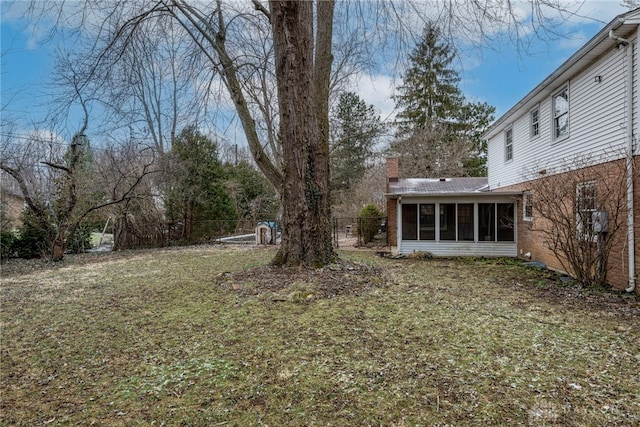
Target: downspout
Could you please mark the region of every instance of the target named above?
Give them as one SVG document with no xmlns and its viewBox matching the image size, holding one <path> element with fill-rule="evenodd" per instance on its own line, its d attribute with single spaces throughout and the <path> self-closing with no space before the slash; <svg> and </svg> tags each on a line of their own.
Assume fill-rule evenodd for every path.
<svg viewBox="0 0 640 427">
<path fill-rule="evenodd" d="M 635 224 L 634 217 L 634 181 L 633 177 L 634 171 L 634 161 L 633 157 L 634 151 L 633 116 L 634 118 L 633 93 L 633 45 L 630 43 L 630 52 L 627 53 L 628 57 L 627 69 L 628 79 L 628 91 L 627 93 L 629 105 L 629 111 L 627 127 L 627 152 L 626 161 L 627 183 L 628 234 L 629 278 L 629 287 L 624 290 L 627 292 L 633 292 L 636 287 L 635 256 L 635 233 L 634 228 Z M 638 41 L 640 41 L 640 25 L 636 31 L 636 47 L 638 47 Z"/>
<path fill-rule="evenodd" d="M 629 287 L 624 290 L 627 292 L 632 292 L 636 289 L 635 280 L 635 258 L 634 215 L 633 174 L 633 46 L 629 40 L 616 36 L 611 29 L 608 37 L 626 46 L 625 47 L 626 83 L 626 103 L 627 107 L 626 122 L 626 137 L 627 141 L 626 154 L 626 179 L 627 223 L 628 253 L 628 275 Z M 637 31 L 637 39 L 640 40 L 640 31 Z"/>
<path fill-rule="evenodd" d="M 402 237 L 401 239 L 402 233 L 402 196 L 400 195 L 397 200 L 396 224 L 396 241 L 397 253 L 398 255 L 402 253 Z"/>
</svg>

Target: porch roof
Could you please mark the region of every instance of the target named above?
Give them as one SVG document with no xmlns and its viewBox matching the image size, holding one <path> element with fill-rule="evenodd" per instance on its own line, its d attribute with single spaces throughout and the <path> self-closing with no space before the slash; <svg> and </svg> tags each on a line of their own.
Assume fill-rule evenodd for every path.
<svg viewBox="0 0 640 427">
<path fill-rule="evenodd" d="M 457 178 L 402 178 L 395 181 L 390 181 L 387 197 L 391 197 L 404 195 L 409 196 L 445 196 L 468 195 L 506 195 L 506 193 L 492 193 L 489 189 L 488 178 L 484 177 L 461 177 Z M 520 194 L 519 192 L 512 194 Z"/>
</svg>

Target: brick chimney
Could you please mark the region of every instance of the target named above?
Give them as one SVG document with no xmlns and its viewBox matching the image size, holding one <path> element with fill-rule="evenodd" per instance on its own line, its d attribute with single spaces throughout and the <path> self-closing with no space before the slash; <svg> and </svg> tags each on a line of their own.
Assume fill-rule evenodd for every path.
<svg viewBox="0 0 640 427">
<path fill-rule="evenodd" d="M 387 203 L 386 211 L 387 217 L 387 242 L 390 247 L 397 247 L 397 214 L 399 209 L 397 196 L 389 196 L 386 201 Z M 390 183 L 396 183 L 399 179 L 399 157 L 390 157 L 386 159 L 386 187 L 387 193 L 389 193 L 390 187 Z"/>
<path fill-rule="evenodd" d="M 399 157 L 390 157 L 386 159 L 386 166 L 387 188 L 387 192 L 389 189 L 389 183 L 394 182 L 398 182 L 399 176 Z"/>
</svg>

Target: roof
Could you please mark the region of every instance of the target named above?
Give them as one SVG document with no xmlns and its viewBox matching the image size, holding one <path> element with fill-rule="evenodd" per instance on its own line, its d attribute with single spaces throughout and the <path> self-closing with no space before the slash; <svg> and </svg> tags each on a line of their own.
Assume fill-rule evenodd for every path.
<svg viewBox="0 0 640 427">
<path fill-rule="evenodd" d="M 404 178 L 400 179 L 396 182 L 389 182 L 389 195 L 450 195 L 473 194 L 488 192 L 488 178 L 484 177 L 479 178 L 473 177 L 465 177 L 463 178 Z"/>
<path fill-rule="evenodd" d="M 620 41 L 610 37 L 610 31 L 615 36 L 625 38 L 634 32 L 640 23 L 640 9 L 634 10 L 617 16 L 581 48 L 566 61 L 502 116 L 494 122 L 483 136 L 484 139 L 490 139 L 501 131 L 501 126 L 518 118 L 521 111 L 528 111 L 541 100 L 549 96 L 563 83 L 581 72 L 604 54 L 618 45 Z"/>
</svg>

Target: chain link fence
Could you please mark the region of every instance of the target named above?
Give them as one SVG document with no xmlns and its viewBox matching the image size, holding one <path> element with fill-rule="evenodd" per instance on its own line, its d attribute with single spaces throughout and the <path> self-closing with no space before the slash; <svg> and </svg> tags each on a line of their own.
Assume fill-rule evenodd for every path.
<svg viewBox="0 0 640 427">
<path fill-rule="evenodd" d="M 129 249 L 219 243 L 254 244 L 276 244 L 280 242 L 281 231 L 279 222 L 275 220 L 214 220 L 194 221 L 189 223 L 158 221 L 150 221 L 146 222 L 129 218 L 113 221 L 109 228 L 108 233 L 113 233 L 113 249 Z M 367 218 L 349 217 L 334 217 L 331 222 L 333 242 L 335 248 L 352 246 L 359 247 L 369 246 L 374 247 L 387 246 L 386 217 Z"/>
<path fill-rule="evenodd" d="M 387 245 L 386 215 L 379 217 L 370 217 L 366 218 L 356 217 L 334 217 L 332 221 L 334 247 L 338 248 L 349 246 L 362 247 L 366 246 L 377 247 L 383 247 Z"/>
</svg>

